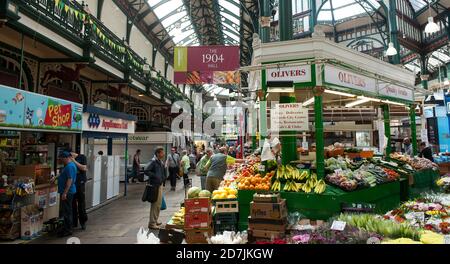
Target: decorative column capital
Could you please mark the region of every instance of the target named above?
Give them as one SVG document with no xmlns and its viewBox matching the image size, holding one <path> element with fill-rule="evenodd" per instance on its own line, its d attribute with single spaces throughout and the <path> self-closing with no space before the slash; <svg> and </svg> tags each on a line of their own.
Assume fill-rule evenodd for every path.
<svg viewBox="0 0 450 264">
<path fill-rule="evenodd" d="M 313 92 L 314 96 L 320 96 L 324 93 L 325 89 L 325 87 L 323 86 L 316 86 L 313 88 Z"/>
<path fill-rule="evenodd" d="M 261 27 L 270 27 L 271 17 L 269 16 L 261 16 L 260 19 L 260 23 Z"/>
</svg>

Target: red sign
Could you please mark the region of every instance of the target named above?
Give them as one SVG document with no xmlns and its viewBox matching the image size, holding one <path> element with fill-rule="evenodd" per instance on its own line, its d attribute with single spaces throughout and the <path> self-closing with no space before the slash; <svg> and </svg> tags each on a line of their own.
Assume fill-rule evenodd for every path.
<svg viewBox="0 0 450 264">
<path fill-rule="evenodd" d="M 48 106 L 45 118 L 44 123 L 46 126 L 57 127 L 66 127 L 71 128 L 72 124 L 72 120 L 71 116 L 72 110 L 72 106 L 71 104 L 65 105 L 57 104 L 49 99 Z"/>
<path fill-rule="evenodd" d="M 128 129 L 128 123 L 126 122 L 115 122 L 112 120 L 103 120 L 102 125 L 102 127 L 106 130 L 111 129 L 109 128 L 120 129 Z"/>
<path fill-rule="evenodd" d="M 175 47 L 174 58 L 174 82 L 178 84 L 203 84 L 207 83 L 214 84 L 236 84 L 240 83 L 239 64 L 239 47 L 235 46 L 200 46 L 198 47 Z"/>
<path fill-rule="evenodd" d="M 187 53 L 188 59 L 187 71 L 234 71 L 239 69 L 239 47 L 235 46 L 199 46 L 197 47 L 188 47 Z"/>
</svg>

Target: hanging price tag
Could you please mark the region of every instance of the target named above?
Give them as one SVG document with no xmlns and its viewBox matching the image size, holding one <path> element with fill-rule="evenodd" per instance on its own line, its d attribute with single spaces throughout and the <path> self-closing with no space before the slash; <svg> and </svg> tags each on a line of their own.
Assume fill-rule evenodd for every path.
<svg viewBox="0 0 450 264">
<path fill-rule="evenodd" d="M 346 222 L 340 221 L 335 221 L 337 220 L 333 221 L 331 228 L 331 230 L 342 231 L 344 230 L 346 226 Z"/>
</svg>

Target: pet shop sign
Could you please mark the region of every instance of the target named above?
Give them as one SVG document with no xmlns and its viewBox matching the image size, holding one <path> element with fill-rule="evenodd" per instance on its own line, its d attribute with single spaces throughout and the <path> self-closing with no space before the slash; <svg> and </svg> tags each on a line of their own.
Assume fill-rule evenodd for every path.
<svg viewBox="0 0 450 264">
<path fill-rule="evenodd" d="M 81 132 L 82 124 L 81 120 L 82 116 L 82 105 L 68 101 L 25 91 L 5 86 L 0 85 L 0 91 L 4 99 L 0 107 L 0 127 L 13 127 L 19 129 L 21 128 L 43 130 L 53 130 Z"/>
<path fill-rule="evenodd" d="M 48 106 L 44 123 L 46 126 L 59 127 L 66 127 L 70 128 L 72 119 L 71 118 L 72 109 L 71 104 L 63 105 L 53 101 L 54 100 L 49 100 Z"/>
</svg>

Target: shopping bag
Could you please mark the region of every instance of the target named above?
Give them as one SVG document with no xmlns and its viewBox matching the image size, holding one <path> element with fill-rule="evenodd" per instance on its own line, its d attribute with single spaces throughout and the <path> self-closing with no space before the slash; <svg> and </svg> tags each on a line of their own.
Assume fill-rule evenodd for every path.
<svg viewBox="0 0 450 264">
<path fill-rule="evenodd" d="M 166 202 L 163 194 L 162 198 L 162 202 L 160 210 L 166 210 L 167 208 Z"/>
<path fill-rule="evenodd" d="M 142 200 L 143 202 L 147 202 L 154 203 L 156 200 L 157 202 L 158 195 L 157 191 L 157 187 L 153 185 L 147 184 L 144 190 L 143 197 L 142 195 Z"/>
</svg>

